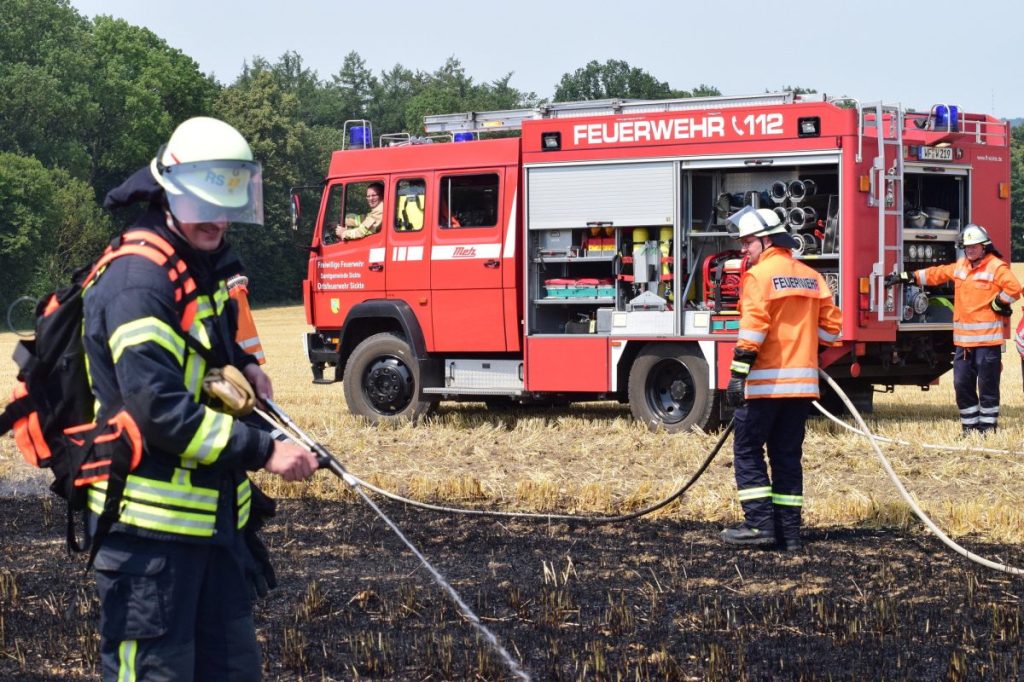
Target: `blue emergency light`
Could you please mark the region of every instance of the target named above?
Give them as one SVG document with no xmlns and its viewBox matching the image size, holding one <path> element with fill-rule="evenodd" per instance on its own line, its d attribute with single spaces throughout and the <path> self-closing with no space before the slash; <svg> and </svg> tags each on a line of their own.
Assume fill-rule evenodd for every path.
<svg viewBox="0 0 1024 682">
<path fill-rule="evenodd" d="M 474 140 L 474 134 L 471 132 L 456 132 L 454 135 L 454 142 L 463 142 L 470 141 Z"/>
<path fill-rule="evenodd" d="M 370 128 L 366 126 L 352 126 L 349 132 L 350 136 L 350 148 L 355 149 L 362 149 L 372 146 L 372 141 Z"/>
<path fill-rule="evenodd" d="M 947 105 L 941 104 L 934 107 L 935 124 L 933 129 L 940 130 L 958 131 L 958 107 L 955 105 Z"/>
</svg>

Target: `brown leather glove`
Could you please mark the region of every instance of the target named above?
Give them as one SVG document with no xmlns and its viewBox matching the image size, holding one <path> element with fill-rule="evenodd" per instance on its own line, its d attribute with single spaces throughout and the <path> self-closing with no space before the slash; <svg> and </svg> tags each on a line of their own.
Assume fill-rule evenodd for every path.
<svg viewBox="0 0 1024 682">
<path fill-rule="evenodd" d="M 213 400 L 213 408 L 236 417 L 249 415 L 253 411 L 256 401 L 255 393 L 252 387 L 241 371 L 230 365 L 224 367 L 212 369 L 207 372 L 203 380 L 203 391 Z"/>
</svg>

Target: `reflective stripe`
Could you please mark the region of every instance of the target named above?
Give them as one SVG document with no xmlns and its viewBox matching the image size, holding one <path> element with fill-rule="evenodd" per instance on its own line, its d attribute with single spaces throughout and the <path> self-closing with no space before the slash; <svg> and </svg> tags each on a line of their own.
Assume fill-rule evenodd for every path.
<svg viewBox="0 0 1024 682">
<path fill-rule="evenodd" d="M 741 329 L 738 334 L 738 338 L 760 344 L 766 339 L 766 332 L 758 332 L 753 330 Z"/>
<path fill-rule="evenodd" d="M 204 417 L 191 440 L 181 456 L 193 458 L 203 464 L 209 464 L 215 461 L 228 443 L 234 419 L 228 415 L 215 411 L 208 406 L 204 406 Z"/>
<path fill-rule="evenodd" d="M 992 321 L 990 322 L 967 323 L 955 322 L 953 326 L 954 330 L 966 331 L 977 330 L 1001 329 L 1003 323 L 999 321 Z"/>
<path fill-rule="evenodd" d="M 992 282 L 995 278 L 994 273 L 990 272 L 983 271 L 975 274 L 972 278 L 973 280 L 980 281 Z"/>
<path fill-rule="evenodd" d="M 736 360 L 733 360 L 730 366 L 730 371 L 734 373 L 741 374 L 748 374 L 750 371 L 750 365 L 749 363 Z"/>
<path fill-rule="evenodd" d="M 230 297 L 230 295 L 225 283 L 222 281 L 220 286 L 213 294 L 215 304 L 216 312 L 219 315 L 224 309 Z"/>
<path fill-rule="evenodd" d="M 242 341 L 238 344 L 243 350 L 247 350 L 252 347 L 260 344 L 259 337 L 251 337 Z"/>
<path fill-rule="evenodd" d="M 980 407 L 981 414 L 986 415 L 998 415 L 1000 411 L 1000 406 L 995 406 L 993 407 Z"/>
<path fill-rule="evenodd" d="M 185 343 L 181 336 L 165 323 L 154 317 L 146 317 L 126 323 L 118 327 L 111 336 L 108 343 L 111 350 L 114 363 L 117 363 L 122 354 L 128 347 L 149 342 L 155 343 L 172 354 L 180 365 L 184 361 Z"/>
<path fill-rule="evenodd" d="M 802 495 L 795 495 L 772 493 L 772 501 L 774 505 L 791 506 L 802 506 L 803 500 Z"/>
<path fill-rule="evenodd" d="M 914 275 L 918 282 L 919 286 L 926 286 L 926 275 L 923 270 L 919 270 L 914 273 Z"/>
<path fill-rule="evenodd" d="M 124 498 L 169 505 L 176 505 L 186 509 L 202 511 L 217 511 L 218 490 L 212 488 L 186 487 L 177 484 L 145 478 L 133 475 L 129 475 L 126 481 L 124 493 Z M 108 482 L 103 481 L 95 483 L 93 487 L 100 495 L 105 496 Z"/>
<path fill-rule="evenodd" d="M 758 384 L 752 385 L 748 382 L 746 388 L 746 396 L 769 396 L 783 394 L 799 396 L 817 396 L 819 392 L 817 383 L 811 384 Z"/>
<path fill-rule="evenodd" d="M 770 498 L 772 495 L 771 486 L 763 486 L 765 487 L 760 487 L 741 490 L 738 491 L 738 496 L 741 501 Z"/>
<path fill-rule="evenodd" d="M 967 416 L 978 413 L 980 409 L 978 405 L 966 408 L 959 410 L 961 415 Z"/>
<path fill-rule="evenodd" d="M 1005 292 L 1000 292 L 999 297 L 1004 303 L 1012 304 L 1012 303 L 1016 302 L 1017 298 L 1008 294 Z"/>
<path fill-rule="evenodd" d="M 819 327 L 818 330 L 818 339 L 827 342 L 832 342 L 836 341 L 839 337 L 839 333 L 833 334 L 824 329 Z"/>
<path fill-rule="evenodd" d="M 961 417 L 961 425 L 974 425 L 978 423 L 980 418 L 978 417 L 970 417 L 972 418 Z"/>
<path fill-rule="evenodd" d="M 146 529 L 196 537 L 213 537 L 217 513 L 202 513 L 182 511 L 152 505 L 126 498 L 122 502 L 122 507 L 118 521 L 124 524 Z M 88 504 L 90 510 L 97 514 L 102 514 L 105 494 L 94 486 L 89 489 Z"/>
<path fill-rule="evenodd" d="M 137 680 L 135 664 L 135 659 L 138 651 L 137 640 L 123 640 L 118 647 L 118 682 L 134 682 Z"/>
<path fill-rule="evenodd" d="M 979 423 L 986 424 L 997 424 L 998 418 L 997 416 L 983 416 L 978 419 Z"/>
<path fill-rule="evenodd" d="M 954 334 L 953 341 L 954 339 L 954 344 L 975 342 L 996 341 L 1002 341 L 1003 337 L 1002 334 L 979 335 L 976 336 L 972 335 L 960 335 Z"/>
<path fill-rule="evenodd" d="M 238 513 L 238 517 L 237 528 L 240 529 L 244 528 L 248 522 L 251 511 L 252 488 L 247 477 L 236 487 L 236 501 Z"/>
<path fill-rule="evenodd" d="M 954 277 L 960 279 L 967 279 L 968 271 L 959 267 L 954 270 Z"/>
<path fill-rule="evenodd" d="M 795 379 L 814 378 L 818 376 L 817 370 L 810 368 L 781 368 L 779 369 L 760 369 L 751 371 L 748 380 L 753 381 L 775 379 Z"/>
<path fill-rule="evenodd" d="M 263 350 L 262 349 L 256 352 L 252 353 L 251 354 L 258 360 L 262 360 L 265 358 L 265 354 Z"/>
</svg>

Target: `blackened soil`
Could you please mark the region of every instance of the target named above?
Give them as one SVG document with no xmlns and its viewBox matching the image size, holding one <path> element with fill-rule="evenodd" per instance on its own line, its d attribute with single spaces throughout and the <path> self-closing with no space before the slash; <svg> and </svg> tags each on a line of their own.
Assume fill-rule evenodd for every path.
<svg viewBox="0 0 1024 682">
<path fill-rule="evenodd" d="M 927 535 L 868 530 L 809 530 L 805 552 L 795 556 L 772 551 L 736 552 L 717 543 L 715 526 L 690 521 L 644 520 L 611 527 L 500 521 L 428 514 L 390 504 L 383 507 L 536 680 L 939 680 L 1010 680 L 1024 677 L 1021 637 L 1023 580 L 972 565 Z M 280 586 L 256 606 L 267 680 L 505 680 L 509 672 L 400 542 L 367 507 L 352 501 L 330 502 L 284 501 L 266 534 L 278 566 Z M 82 556 L 68 557 L 63 547 L 63 510 L 58 500 L 0 499 L 0 680 L 72 680 L 97 678 L 96 605 L 91 577 L 84 575 Z M 976 552 L 1020 566 L 1024 563 L 1023 548 L 966 543 Z"/>
</svg>

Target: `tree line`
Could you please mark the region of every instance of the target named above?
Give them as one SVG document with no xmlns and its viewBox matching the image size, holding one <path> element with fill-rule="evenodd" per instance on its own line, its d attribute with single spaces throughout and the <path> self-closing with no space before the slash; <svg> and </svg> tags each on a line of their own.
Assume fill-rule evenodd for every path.
<svg viewBox="0 0 1024 682">
<path fill-rule="evenodd" d="M 247 138 L 264 167 L 265 228 L 235 227 L 229 236 L 250 270 L 254 300 L 260 303 L 298 301 L 308 255 L 289 230 L 288 189 L 321 181 L 332 151 L 340 147 L 345 120 L 369 119 L 377 132 L 422 132 L 423 115 L 464 111 L 528 108 L 546 101 L 568 101 L 614 97 L 654 99 L 722 94 L 712 85 L 680 90 L 621 60 L 593 61 L 560 77 L 549 98 L 511 87 L 512 72 L 487 83 L 474 80 L 454 56 L 434 71 L 413 70 L 399 64 L 375 74 L 355 51 L 344 56 L 337 71 L 325 78 L 305 65 L 300 54 L 289 51 L 275 61 L 254 57 L 231 84 L 223 84 L 201 71 L 193 58 L 171 47 L 154 32 L 105 15 L 86 19 L 65 0 L 0 0 L 0 270 L 0 312 L 19 295 L 40 296 L 66 280 L 74 268 L 90 261 L 136 212 L 110 215 L 98 208 L 105 194 L 135 170 L 147 164 L 178 123 L 191 116 L 212 115 L 231 123 Z M 1024 257 L 1024 185 L 1018 181 L 1024 170 L 1024 128 L 1012 135 L 1014 258 Z"/>
</svg>

